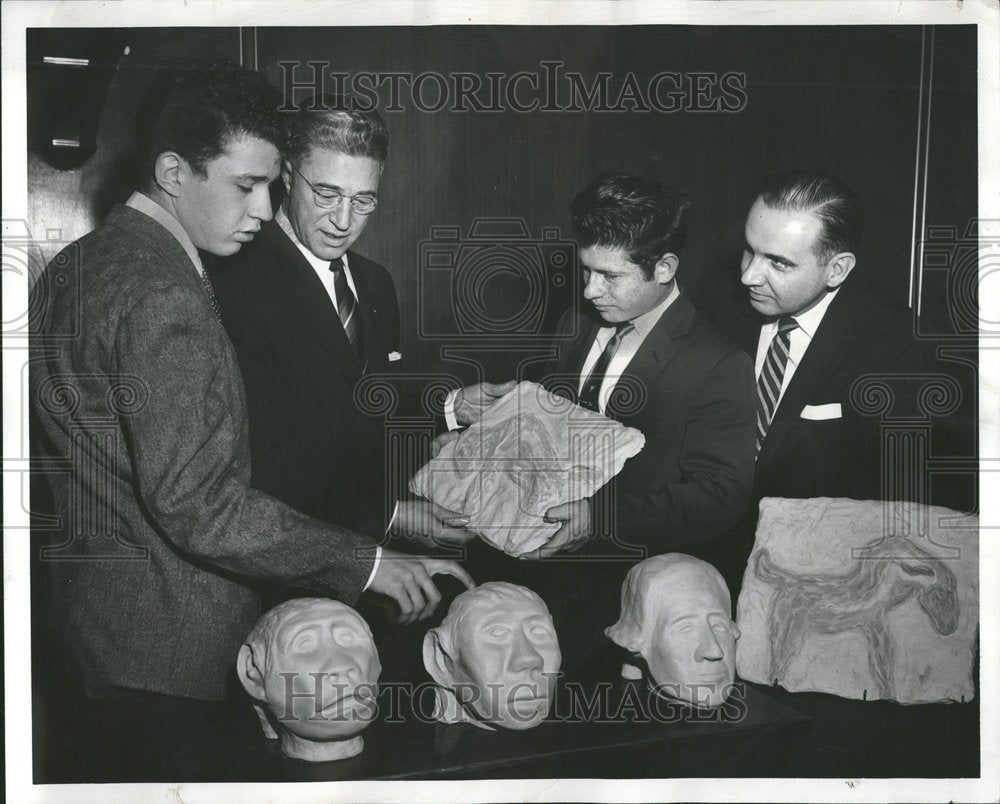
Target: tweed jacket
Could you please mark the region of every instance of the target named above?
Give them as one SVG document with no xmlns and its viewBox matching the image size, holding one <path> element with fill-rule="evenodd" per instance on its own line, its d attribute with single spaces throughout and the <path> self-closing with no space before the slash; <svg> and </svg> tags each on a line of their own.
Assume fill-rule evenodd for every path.
<svg viewBox="0 0 1000 804">
<path fill-rule="evenodd" d="M 373 566 L 375 549 L 368 537 L 309 517 L 250 487 L 250 458 L 245 397 L 236 355 L 192 263 L 180 243 L 155 220 L 129 207 L 117 206 L 98 229 L 68 247 L 55 258 L 33 290 L 31 389 L 35 447 L 53 503 L 56 523 L 41 558 L 48 574 L 52 614 L 84 687 L 93 694 L 118 686 L 202 699 L 223 698 L 239 646 L 261 611 L 254 578 L 291 585 L 352 602 L 363 588 Z"/>
</svg>

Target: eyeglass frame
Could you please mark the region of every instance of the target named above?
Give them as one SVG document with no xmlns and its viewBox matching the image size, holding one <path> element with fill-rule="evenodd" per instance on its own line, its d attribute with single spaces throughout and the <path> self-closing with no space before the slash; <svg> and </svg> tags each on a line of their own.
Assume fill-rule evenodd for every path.
<svg viewBox="0 0 1000 804">
<path fill-rule="evenodd" d="M 372 214 L 377 207 L 378 197 L 368 193 L 364 193 L 351 196 L 342 193 L 332 188 L 318 188 L 299 171 L 297 167 L 289 162 L 292 169 L 311 188 L 316 206 L 321 209 L 338 209 L 343 200 L 347 198 L 352 212 L 364 216 Z M 356 208 L 355 201 L 360 198 L 371 199 L 372 205 L 371 209 L 364 211 Z M 320 200 L 332 202 L 327 206 Z M 332 196 L 321 194 L 325 192 L 334 194 Z"/>
</svg>

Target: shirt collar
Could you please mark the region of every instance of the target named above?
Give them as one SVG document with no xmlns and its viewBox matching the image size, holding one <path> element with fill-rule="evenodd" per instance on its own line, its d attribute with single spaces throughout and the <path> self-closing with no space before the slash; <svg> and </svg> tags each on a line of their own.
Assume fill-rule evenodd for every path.
<svg viewBox="0 0 1000 804">
<path fill-rule="evenodd" d="M 639 336 L 643 338 L 651 331 L 668 307 L 679 297 L 680 293 L 679 285 L 675 281 L 672 289 L 666 298 L 659 304 L 651 310 L 635 318 L 631 322 Z"/>
<path fill-rule="evenodd" d="M 840 290 L 840 286 L 831 292 L 826 293 L 824 297 L 815 305 L 805 312 L 794 317 L 800 329 L 807 335 L 810 340 L 814 337 L 828 308 Z"/>
<path fill-rule="evenodd" d="M 191 260 L 200 276 L 203 272 L 203 266 L 197 250 L 184 228 L 172 214 L 146 194 L 136 191 L 125 201 L 127 206 L 148 216 L 165 228 L 180 244 Z"/>
<path fill-rule="evenodd" d="M 319 258 L 315 255 L 304 245 L 298 239 L 284 209 L 284 204 L 282 204 L 275 214 L 274 219 L 276 223 L 289 238 L 294 245 L 298 248 L 305 258 L 313 268 L 322 272 L 329 269 L 330 261 Z M 347 274 L 350 274 L 347 253 L 345 252 L 342 258 L 345 269 L 347 269 Z"/>
</svg>

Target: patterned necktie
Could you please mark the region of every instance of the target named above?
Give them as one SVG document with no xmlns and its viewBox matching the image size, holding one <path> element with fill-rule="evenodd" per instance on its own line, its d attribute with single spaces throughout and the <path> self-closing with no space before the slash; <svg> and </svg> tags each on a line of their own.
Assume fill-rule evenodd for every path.
<svg viewBox="0 0 1000 804">
<path fill-rule="evenodd" d="M 596 412 L 600 412 L 599 403 L 599 396 L 601 387 L 611 361 L 624 338 L 635 329 L 632 323 L 624 322 L 616 325 L 616 333 L 610 338 L 603 351 L 596 362 L 583 386 L 578 399 L 578 404 Z"/>
<path fill-rule="evenodd" d="M 759 455 L 763 442 L 777 406 L 780 395 L 785 370 L 789 356 L 791 332 L 799 326 L 793 317 L 782 317 L 778 323 L 778 330 L 772 340 L 766 355 L 757 384 L 757 411 L 755 457 Z"/>
<path fill-rule="evenodd" d="M 334 286 L 339 317 L 352 348 L 363 370 L 366 366 L 366 358 L 364 350 L 363 335 L 359 316 L 355 315 L 357 301 L 349 286 L 343 266 L 342 258 L 331 262 L 330 269 L 334 276 Z"/>
<path fill-rule="evenodd" d="M 209 276 L 207 272 L 203 269 L 200 273 L 202 283 L 205 288 L 215 315 L 221 322 L 221 316 L 220 307 Z"/>
</svg>

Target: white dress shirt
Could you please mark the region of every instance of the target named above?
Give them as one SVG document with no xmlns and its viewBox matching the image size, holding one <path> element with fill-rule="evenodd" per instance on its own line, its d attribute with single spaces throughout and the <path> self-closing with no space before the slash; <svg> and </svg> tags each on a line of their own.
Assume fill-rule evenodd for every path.
<svg viewBox="0 0 1000 804">
<path fill-rule="evenodd" d="M 634 328 L 622 341 L 610 363 L 599 393 L 599 412 L 604 413 L 608 397 L 648 334 L 659 320 L 668 307 L 678 298 L 680 293 L 679 287 L 676 283 L 664 301 L 651 310 L 631 321 Z M 578 393 L 582 391 L 583 385 L 604 349 L 617 330 L 614 325 L 600 328 L 582 369 L 578 384 Z M 454 410 L 459 389 L 453 389 L 446 397 L 444 408 L 446 425 L 449 430 L 460 429 Z"/>
<path fill-rule="evenodd" d="M 783 376 L 781 389 L 774 409 L 776 411 L 787 388 L 796 370 L 818 329 L 829 306 L 839 292 L 839 288 L 828 293 L 814 307 L 799 315 L 793 316 L 799 327 L 790 331 L 789 355 Z M 755 364 L 755 378 L 759 378 L 768 351 L 778 329 L 778 319 L 762 325 L 757 348 Z"/>
<path fill-rule="evenodd" d="M 315 256 L 311 251 L 298 240 L 282 205 L 275 215 L 275 221 L 282 230 L 297 247 L 318 276 L 333 304 L 335 310 L 338 310 L 335 286 L 335 277 L 330 268 L 330 260 L 324 260 Z M 346 251 L 342 258 L 345 276 L 349 287 L 357 300 L 358 294 L 349 265 Z"/>
<path fill-rule="evenodd" d="M 635 328 L 623 338 L 610 362 L 598 395 L 599 410 L 603 415 L 610 394 L 648 334 L 654 327 L 668 307 L 680 296 L 679 287 L 675 281 L 673 288 L 665 299 L 653 309 L 637 317 L 630 322 Z M 600 329 L 583 365 L 578 385 L 578 392 L 582 392 L 583 386 L 607 344 L 617 332 L 616 326 L 607 326 Z"/>
</svg>

